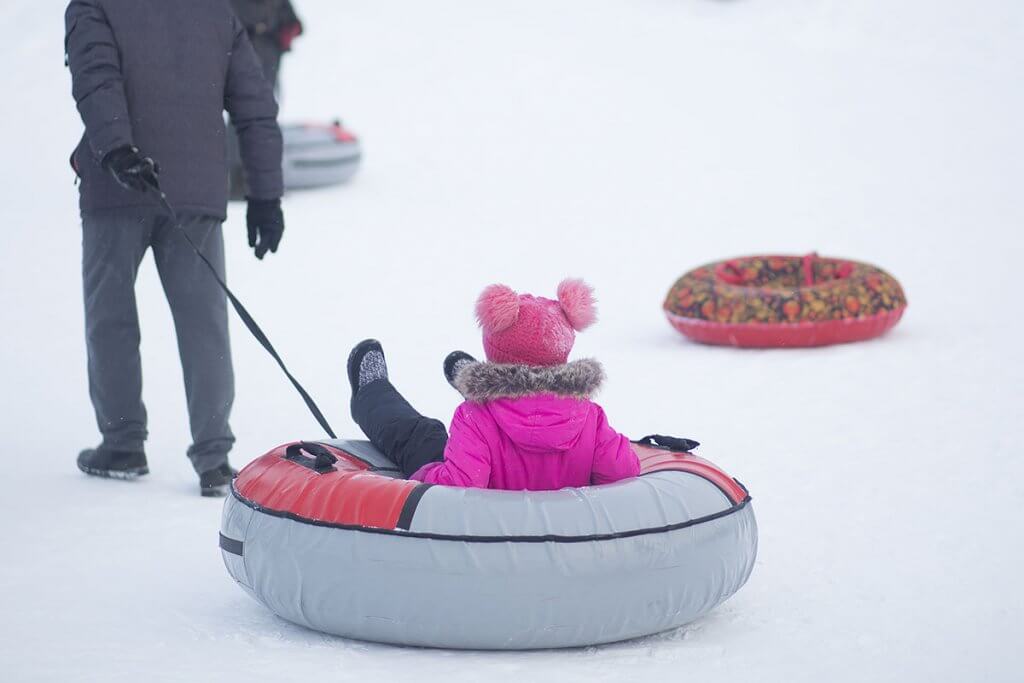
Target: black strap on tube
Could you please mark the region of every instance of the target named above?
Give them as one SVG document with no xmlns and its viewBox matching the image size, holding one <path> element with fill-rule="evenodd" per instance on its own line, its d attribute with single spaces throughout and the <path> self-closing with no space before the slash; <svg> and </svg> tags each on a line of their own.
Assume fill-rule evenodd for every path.
<svg viewBox="0 0 1024 683">
<path fill-rule="evenodd" d="M 287 447 L 284 458 L 308 468 L 319 474 L 334 471 L 334 465 L 339 458 L 322 445 L 308 442 L 301 442 Z"/>
</svg>

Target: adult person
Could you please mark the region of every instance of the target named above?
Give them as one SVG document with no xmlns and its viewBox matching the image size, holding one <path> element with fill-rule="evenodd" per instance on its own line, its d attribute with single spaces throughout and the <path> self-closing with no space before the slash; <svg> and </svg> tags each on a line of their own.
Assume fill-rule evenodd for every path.
<svg viewBox="0 0 1024 683">
<path fill-rule="evenodd" d="M 293 40 L 303 33 L 303 26 L 289 0 L 231 0 L 232 6 L 246 30 L 263 67 L 265 77 L 276 89 L 281 60 L 284 54 L 291 50 Z"/>
<path fill-rule="evenodd" d="M 150 247 L 173 315 L 183 373 L 193 442 L 188 452 L 204 495 L 223 495 L 233 475 L 227 456 L 234 440 L 228 421 L 234 394 L 225 294 L 178 230 L 185 231 L 224 278 L 223 221 L 226 215 L 228 177 L 224 110 L 238 131 L 250 185 L 247 219 L 249 242 L 259 259 L 276 250 L 283 234 L 281 161 L 282 145 L 275 99 L 245 30 L 226 0 L 72 0 L 67 7 L 65 46 L 75 100 L 85 126 L 84 136 L 72 155 L 72 165 L 80 178 L 80 204 L 83 234 L 83 278 L 90 395 L 102 437 L 100 446 L 80 452 L 77 466 L 89 475 L 130 479 L 149 473 L 143 444 L 147 436 L 147 417 L 142 398 L 140 335 L 133 285 L 141 260 Z M 173 225 L 153 196 L 159 186 L 180 215 L 179 225 Z"/>
<path fill-rule="evenodd" d="M 245 28 L 262 65 L 264 75 L 277 92 L 281 60 L 284 54 L 289 51 L 295 38 L 303 33 L 303 26 L 289 0 L 231 0 L 231 5 Z M 229 140 L 229 156 L 231 163 L 230 195 L 232 199 L 243 199 L 246 194 L 246 176 L 237 139 L 233 134 Z"/>
</svg>

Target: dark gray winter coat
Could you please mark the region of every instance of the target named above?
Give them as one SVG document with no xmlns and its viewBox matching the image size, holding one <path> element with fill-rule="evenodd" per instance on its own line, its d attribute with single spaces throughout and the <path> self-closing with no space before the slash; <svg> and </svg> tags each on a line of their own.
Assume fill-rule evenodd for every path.
<svg viewBox="0 0 1024 683">
<path fill-rule="evenodd" d="M 228 176 L 224 114 L 225 109 L 238 131 L 252 198 L 273 199 L 282 196 L 282 140 L 277 120 L 278 107 L 241 22 L 235 16 L 227 0 L 71 0 L 66 12 L 66 51 L 73 82 L 73 94 L 85 126 L 85 133 L 71 160 L 81 178 L 81 208 L 83 212 L 154 204 L 150 197 L 123 189 L 99 165 L 105 153 L 131 143 L 159 163 L 161 187 L 179 210 L 225 218 Z"/>
</svg>

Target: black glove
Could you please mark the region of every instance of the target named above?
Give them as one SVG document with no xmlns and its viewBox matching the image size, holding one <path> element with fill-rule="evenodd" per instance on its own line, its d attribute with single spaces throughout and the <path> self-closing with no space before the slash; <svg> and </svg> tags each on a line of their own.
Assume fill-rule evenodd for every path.
<svg viewBox="0 0 1024 683">
<path fill-rule="evenodd" d="M 280 199 L 268 200 L 248 199 L 247 221 L 249 246 L 255 248 L 255 256 L 262 260 L 268 251 L 276 252 L 284 231 L 284 222 Z"/>
<path fill-rule="evenodd" d="M 137 147 L 125 145 L 111 151 L 102 159 L 101 166 L 110 173 L 119 184 L 126 189 L 143 193 L 151 189 L 159 191 L 159 167 L 150 157 L 142 157 Z"/>
</svg>

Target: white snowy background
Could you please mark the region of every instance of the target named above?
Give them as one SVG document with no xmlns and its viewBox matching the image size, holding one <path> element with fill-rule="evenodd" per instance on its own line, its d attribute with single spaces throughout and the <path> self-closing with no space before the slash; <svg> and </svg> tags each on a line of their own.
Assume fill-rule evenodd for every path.
<svg viewBox="0 0 1024 683">
<path fill-rule="evenodd" d="M 77 194 L 66 159 L 81 130 L 62 63 L 63 1 L 4 0 L 0 49 L 1 134 L 0 409 L 4 453 L 0 466 L 0 679 L 7 681 L 626 681 L 1019 681 L 1024 624 L 1024 488 L 1021 336 L 1024 331 L 1024 93 L 1024 4 L 1016 0 L 567 0 L 531 1 L 297 0 L 307 30 L 284 67 L 283 120 L 344 118 L 366 144 L 365 167 L 350 186 L 288 196 L 287 229 L 280 252 L 259 263 L 245 244 L 244 212 L 235 205 L 226 226 L 230 280 L 342 434 L 357 434 L 347 414 L 346 354 L 364 336 L 383 340 L 395 381 L 423 411 L 447 419 L 458 400 L 441 378 L 440 359 L 454 347 L 480 352 L 471 306 L 481 287 L 496 280 L 542 295 L 570 274 L 596 285 L 603 320 L 579 339 L 576 354 L 601 358 L 611 377 L 601 399 L 617 428 L 634 436 L 656 431 L 696 437 L 704 454 L 750 487 L 761 530 L 760 554 L 749 584 L 709 616 L 674 632 L 605 647 L 534 653 L 467 653 L 387 647 L 326 636 L 283 622 L 244 594 L 225 573 L 216 543 L 221 502 L 199 498 L 186 454 L 188 432 L 173 327 L 150 260 L 138 278 L 152 475 L 131 484 L 85 478 L 73 465 L 77 451 L 98 441 L 85 382 Z M 813 350 L 761 352 L 702 347 L 684 342 L 660 316 L 661 299 L 679 273 L 713 259 L 763 251 L 811 252 L 877 262 L 902 280 L 912 304 L 897 330 L 877 342 Z M 232 321 L 237 385 L 234 464 L 243 465 L 278 443 L 321 435 L 302 403 L 237 321 Z"/>
</svg>

